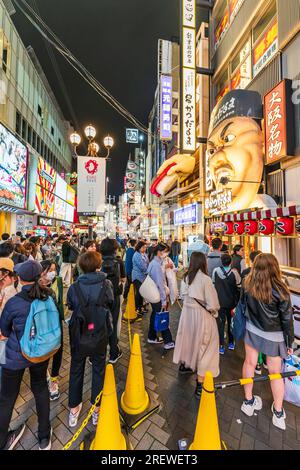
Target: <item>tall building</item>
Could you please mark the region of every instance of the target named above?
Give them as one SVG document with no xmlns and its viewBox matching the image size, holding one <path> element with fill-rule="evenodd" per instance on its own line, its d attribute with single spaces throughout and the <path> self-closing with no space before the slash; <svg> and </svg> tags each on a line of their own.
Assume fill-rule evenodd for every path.
<svg viewBox="0 0 300 470">
<path fill-rule="evenodd" d="M 9 12 L 2 0 L 0 0 L 0 123 L 7 129 L 1 133 L 7 135 L 8 130 L 21 143 L 27 148 L 29 157 L 25 175 L 28 189 L 36 184 L 30 184 L 31 170 L 36 173 L 36 164 L 38 157 L 42 157 L 44 161 L 60 174 L 64 174 L 71 171 L 72 161 L 72 155 L 68 140 L 70 124 L 65 120 L 44 73 L 31 47 L 25 47 L 11 19 Z M 15 231 L 16 216 L 11 214 L 26 212 L 33 212 L 29 205 L 29 192 L 27 191 L 25 204 L 19 204 L 15 208 L 13 203 L 0 204 L 0 215 L 1 231 Z"/>
</svg>

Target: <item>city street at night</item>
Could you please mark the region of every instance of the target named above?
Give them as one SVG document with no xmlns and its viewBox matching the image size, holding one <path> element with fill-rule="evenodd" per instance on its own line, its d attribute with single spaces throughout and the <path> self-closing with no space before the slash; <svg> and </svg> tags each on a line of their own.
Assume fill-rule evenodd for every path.
<svg viewBox="0 0 300 470">
<path fill-rule="evenodd" d="M 270 451 L 267 463 L 287 464 L 294 451 L 300 450 L 300 169 L 300 0 L 86 0 L 0 0 L 0 451 L 16 450 L 12 458 L 22 458 L 20 451 L 50 451 L 51 459 L 58 455 L 85 464 L 86 460 L 95 465 L 163 465 L 243 464 L 241 450 L 257 461 L 257 451 Z"/>
</svg>

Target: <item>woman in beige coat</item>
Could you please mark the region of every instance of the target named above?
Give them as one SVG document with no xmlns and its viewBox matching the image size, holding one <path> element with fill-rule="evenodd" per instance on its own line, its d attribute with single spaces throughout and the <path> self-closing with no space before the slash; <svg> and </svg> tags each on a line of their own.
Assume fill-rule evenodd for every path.
<svg viewBox="0 0 300 470">
<path fill-rule="evenodd" d="M 207 273 L 207 263 L 205 255 L 200 252 L 194 252 L 191 256 L 190 264 L 188 272 L 185 278 L 184 301 L 183 308 L 178 329 L 173 360 L 174 363 L 180 363 L 179 373 L 190 373 L 197 372 L 197 383 L 195 393 L 196 397 L 200 400 L 204 378 L 206 371 L 210 371 L 216 378 L 219 374 L 219 339 L 216 319 L 220 308 L 217 293 L 210 278 Z"/>
</svg>

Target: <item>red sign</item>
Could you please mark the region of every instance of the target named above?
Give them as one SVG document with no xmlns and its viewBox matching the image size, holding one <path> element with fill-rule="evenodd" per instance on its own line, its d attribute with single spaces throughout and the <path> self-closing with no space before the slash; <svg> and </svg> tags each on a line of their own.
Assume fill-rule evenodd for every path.
<svg viewBox="0 0 300 470">
<path fill-rule="evenodd" d="M 226 9 L 223 16 L 220 20 L 215 30 L 215 48 L 217 48 L 219 44 L 219 43 L 223 37 L 229 26 L 229 15 L 228 8 L 226 8 Z"/>
<path fill-rule="evenodd" d="M 274 233 L 275 225 L 274 221 L 271 219 L 261 219 L 259 223 L 259 233 L 262 235 L 271 235 Z"/>
<path fill-rule="evenodd" d="M 292 102 L 291 97 L 292 89 L 290 80 L 283 80 L 264 97 L 265 123 L 265 140 L 266 162 L 269 164 L 279 160 L 284 157 L 293 153 L 294 136 L 293 129 L 294 128 L 292 120 L 293 110 L 289 108 Z"/>
<path fill-rule="evenodd" d="M 226 222 L 224 231 L 226 235 L 232 235 L 234 232 L 233 226 L 233 222 Z"/>
<path fill-rule="evenodd" d="M 249 235 L 253 235 L 257 234 L 258 230 L 258 222 L 256 221 L 248 221 L 244 223 L 244 229 L 245 233 Z"/>
<path fill-rule="evenodd" d="M 259 41 L 254 47 L 253 58 L 253 73 L 254 77 L 261 71 L 277 52 L 278 48 L 278 26 L 277 19 L 275 19 L 268 28 L 263 35 L 263 36 Z"/>
<path fill-rule="evenodd" d="M 278 235 L 287 236 L 292 235 L 294 232 L 294 219 L 291 217 L 285 217 L 281 218 L 278 218 L 276 224 L 276 232 Z"/>
<path fill-rule="evenodd" d="M 239 235 L 245 234 L 244 233 L 245 229 L 245 225 L 244 222 L 234 222 L 233 226 L 234 230 L 235 233 Z"/>
</svg>

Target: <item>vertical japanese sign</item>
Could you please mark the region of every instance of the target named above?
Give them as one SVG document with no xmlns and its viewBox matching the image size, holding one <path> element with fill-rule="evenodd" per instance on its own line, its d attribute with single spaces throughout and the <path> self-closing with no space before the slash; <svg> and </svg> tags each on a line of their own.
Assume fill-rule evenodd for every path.
<svg viewBox="0 0 300 470">
<path fill-rule="evenodd" d="M 265 124 L 265 142 L 266 162 L 269 164 L 279 160 L 284 157 L 289 155 L 293 155 L 295 142 L 294 135 L 294 125 L 293 118 L 294 114 L 292 104 L 292 85 L 290 80 L 283 80 L 264 97 L 264 110 L 265 114 L 264 118 Z"/>
<path fill-rule="evenodd" d="M 181 63 L 182 64 L 181 71 L 181 151 L 187 153 L 194 153 L 196 149 L 196 48 L 195 44 L 196 38 L 196 0 L 181 0 L 182 4 L 182 20 Z"/>
<path fill-rule="evenodd" d="M 105 209 L 106 172 L 106 161 L 104 158 L 86 157 L 78 156 L 78 208 L 77 210 L 79 214 L 90 215 L 97 215 L 103 213 Z"/>
<path fill-rule="evenodd" d="M 172 140 L 172 76 L 161 75 L 161 113 L 160 136 L 160 140 Z"/>
</svg>

